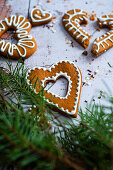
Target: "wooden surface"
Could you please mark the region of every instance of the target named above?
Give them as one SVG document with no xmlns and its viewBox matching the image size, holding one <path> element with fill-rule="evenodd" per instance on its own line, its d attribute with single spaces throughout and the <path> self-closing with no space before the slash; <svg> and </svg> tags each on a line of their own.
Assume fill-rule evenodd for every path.
<svg viewBox="0 0 113 170">
<path fill-rule="evenodd" d="M 81 70 L 83 77 L 83 85 L 80 103 L 80 106 L 85 107 L 88 101 L 89 102 L 93 97 L 95 102 L 99 102 L 101 101 L 99 93 L 100 90 L 107 91 L 105 84 L 101 81 L 104 80 L 107 84 L 113 92 L 113 48 L 103 54 L 97 58 L 92 57 L 91 50 L 92 44 L 95 38 L 101 35 L 107 31 L 106 29 L 100 30 L 102 31 L 97 31 L 98 25 L 97 27 L 96 21 L 89 21 L 89 24 L 83 28 L 92 35 L 91 41 L 89 46 L 87 50 L 89 55 L 85 56 L 82 54 L 84 50 L 64 29 L 62 25 L 62 17 L 65 12 L 73 8 L 82 9 L 91 14 L 93 10 L 96 13 L 97 17 L 106 14 L 113 14 L 112 8 L 113 6 L 113 0 L 104 0 L 102 1 L 98 0 L 92 1 L 94 0 L 50 0 L 50 3 L 47 3 L 47 0 L 8 0 L 7 5 L 8 9 L 11 4 L 11 14 L 20 14 L 25 16 L 28 18 L 30 14 L 31 9 L 36 5 L 40 5 L 44 10 L 50 11 L 56 18 L 47 26 L 43 26 L 33 27 L 30 32 L 36 40 L 38 46 L 37 50 L 34 55 L 29 58 L 25 60 L 25 67 L 31 68 L 35 67 L 40 66 L 50 65 L 61 60 L 69 60 L 74 62 Z M 66 81 L 63 80 L 59 80 L 52 90 L 58 94 L 62 95 L 65 93 L 66 85 Z M 0 66 L 6 66 L 6 64 L 0 57 Z M 12 61 L 13 65 L 16 65 L 16 61 Z M 94 78 L 89 78 L 93 75 Z"/>
</svg>

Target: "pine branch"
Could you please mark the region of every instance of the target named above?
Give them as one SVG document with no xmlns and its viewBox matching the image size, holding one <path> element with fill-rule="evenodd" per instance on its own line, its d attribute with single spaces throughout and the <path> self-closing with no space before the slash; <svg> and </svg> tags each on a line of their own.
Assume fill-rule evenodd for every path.
<svg viewBox="0 0 113 170">
<path fill-rule="evenodd" d="M 34 145 L 22 135 L 19 131 L 19 130 L 20 129 L 16 130 L 13 124 L 13 127 L 9 126 L 8 125 L 6 119 L 5 121 L 5 125 L 6 129 L 7 129 L 17 137 L 23 144 L 22 145 L 19 141 L 19 144 L 14 141 L 9 135 L 9 132 L 8 134 L 4 132 L 4 131 L 0 129 L 0 135 L 1 133 L 3 137 L 4 135 L 4 139 L 6 142 L 7 140 L 11 147 L 12 145 L 13 148 L 17 148 L 23 150 L 23 149 L 32 150 L 27 152 L 27 153 L 31 153 L 29 152 L 33 153 L 33 152 L 37 154 L 42 156 L 42 158 L 46 159 L 44 160 L 49 160 L 51 163 L 51 160 L 55 159 L 53 160 L 58 161 L 67 165 L 70 167 L 74 168 L 75 169 L 82 169 L 84 168 L 80 168 L 78 164 L 77 166 L 75 162 L 73 163 L 74 162 L 70 161 L 69 157 L 67 158 L 66 156 L 60 157 L 52 153 L 45 150 L 41 150 Z M 17 118 L 18 120 L 18 116 L 17 114 L 15 115 Z M 24 114 L 23 116 L 21 112 L 22 118 L 24 117 Z M 0 118 L 0 120 L 2 120 L 1 118 L 3 118 L 4 117 L 0 117 Z M 7 102 L 7 101 L 5 98 L 4 100 Z M 0 127 L 2 127 L 1 125 L 0 123 Z M 29 125 L 27 124 L 26 124 L 27 126 Z M 12 151 L 13 153 L 13 150 Z"/>
<path fill-rule="evenodd" d="M 94 134 L 104 141 L 105 144 L 107 142 L 106 139 L 106 138 L 96 131 L 92 129 L 82 122 L 80 122 L 80 126 L 81 125 L 92 132 Z M 108 145 L 108 147 L 109 147 L 109 146 Z"/>
<path fill-rule="evenodd" d="M 7 154 L 6 158 L 7 162 L 7 166 L 14 164 L 17 168 L 28 165 L 31 166 L 32 161 L 31 160 L 26 163 L 28 164 L 22 163 L 22 162 L 26 160 L 31 155 L 32 155 L 34 159 L 33 159 L 35 166 L 35 168 L 40 166 L 43 162 L 43 168 L 48 165 L 49 162 L 51 168 L 55 166 L 65 167 L 67 166 L 66 170 L 67 169 L 71 167 L 75 169 L 85 169 L 78 165 L 78 164 L 75 159 L 70 156 L 65 156 L 63 152 L 60 148 L 58 143 L 55 141 L 55 137 L 50 131 L 48 125 L 48 120 L 45 115 L 46 108 L 47 106 L 42 95 L 44 94 L 41 91 L 39 95 L 35 94 L 31 88 L 27 85 L 24 74 L 19 72 L 20 71 L 25 71 L 20 69 L 24 68 L 21 65 L 18 70 L 18 68 L 19 64 L 17 63 L 16 69 L 12 70 L 11 69 L 11 64 L 10 67 L 10 71 L 6 71 L 5 69 L 0 70 L 1 72 L 1 79 L 0 84 L 5 88 L 7 88 L 5 92 L 5 96 L 4 97 L 1 93 L 0 104 L 1 111 L 0 116 L 0 133 L 2 137 L 0 140 L 0 144 L 2 144 L 2 145 L 7 143 L 8 144 L 0 148 L 0 151 L 2 156 Z M 28 100 L 33 102 L 32 103 L 36 103 L 36 109 L 32 108 L 30 112 L 31 113 L 32 111 L 32 114 L 27 114 L 29 113 L 28 109 L 26 114 L 25 115 L 23 106 L 22 105 L 24 99 L 24 104 L 29 105 Z M 40 140 L 40 136 L 44 133 L 45 137 L 42 141 L 38 147 L 35 142 L 35 144 L 34 145 L 34 140 L 38 141 L 37 136 Z M 37 113 L 40 117 L 40 121 L 37 122 Z M 32 122 L 33 127 L 29 126 L 29 124 L 28 120 Z M 43 120 L 41 119 L 45 120 L 46 123 L 42 124 L 39 122 Z M 2 166 L 4 163 L 4 161 L 1 157 L 1 161 L 0 162 Z M 28 130 L 33 129 L 28 133 L 30 134 L 25 135 Z M 12 101 L 12 97 L 17 100 L 16 101 Z M 1 101 L 4 101 L 5 107 L 3 107 L 3 102 Z M 30 141 L 29 139 L 29 135 L 31 136 L 31 140 Z M 47 140 L 50 142 L 44 142 L 44 140 L 47 141 Z M 20 107 L 18 109 L 18 102 Z M 25 130 L 24 134 L 22 129 L 23 129 Z M 32 137 L 34 133 L 36 136 Z M 37 159 L 38 163 L 37 165 L 36 161 Z M 24 81 L 24 85 L 23 87 L 23 83 Z M 23 154 L 24 152 L 24 156 L 23 158 Z M 21 123 L 24 122 L 24 124 Z M 38 124 L 39 128 L 37 126 Z M 16 87 L 15 85 L 16 82 Z M 58 163 L 59 165 L 56 164 Z"/>
<path fill-rule="evenodd" d="M 44 97 L 44 91 L 42 90 L 36 95 L 34 91 L 27 83 L 25 78 L 26 74 L 26 70 L 23 63 L 18 62 L 15 68 L 12 69 L 12 65 L 8 62 L 9 70 L 7 70 L 4 68 L 0 68 L 0 134 L 0 167 L 23 169 L 44 169 L 48 170 L 55 169 L 63 169 L 67 170 L 72 169 L 84 170 L 93 169 L 111 169 L 113 162 L 113 119 L 112 115 L 113 113 L 113 97 L 109 97 L 108 101 L 110 106 L 95 105 L 93 104 L 88 108 L 84 114 L 81 109 L 79 113 L 80 119 L 73 123 L 72 118 L 68 121 L 61 120 L 57 117 L 56 113 L 52 111 L 50 105 L 48 106 Z M 41 82 L 37 80 L 34 85 L 34 89 L 37 83 Z"/>
<path fill-rule="evenodd" d="M 87 108 L 85 115 L 82 113 L 82 109 L 80 112 L 80 121 L 77 121 L 77 125 L 72 123 L 66 122 L 65 122 L 67 129 L 66 128 L 67 132 L 63 134 L 65 135 L 64 136 L 60 136 L 59 141 L 64 149 L 70 153 L 73 157 L 76 157 L 82 159 L 92 168 L 94 167 L 98 169 L 110 169 L 111 167 L 111 159 L 110 152 L 112 155 L 111 151 L 112 147 L 111 149 L 110 143 L 112 143 L 111 138 L 112 126 L 111 128 L 112 122 L 112 113 L 113 107 L 110 106 L 106 112 L 106 106 L 104 106 L 92 105 L 92 111 L 90 107 L 90 113 Z"/>
</svg>

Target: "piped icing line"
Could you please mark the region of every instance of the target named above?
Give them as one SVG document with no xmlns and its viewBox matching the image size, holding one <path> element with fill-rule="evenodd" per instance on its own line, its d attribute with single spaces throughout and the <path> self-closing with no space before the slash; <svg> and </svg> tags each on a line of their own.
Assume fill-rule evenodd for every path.
<svg viewBox="0 0 113 170">
<path fill-rule="evenodd" d="M 66 19 L 63 19 L 63 22 L 69 22 L 63 25 L 65 25 L 65 28 L 69 26 L 72 26 L 67 30 L 70 31 L 73 29 L 75 30 L 73 33 L 74 36 L 77 32 L 78 33 L 80 34 L 75 38 L 78 38 L 82 36 L 83 37 L 81 41 L 82 42 L 86 40 L 87 38 L 88 40 L 91 35 L 89 35 L 86 31 L 82 30 L 82 28 L 80 26 L 80 20 L 83 21 L 83 20 L 87 21 L 88 19 L 84 16 L 87 14 L 82 11 L 82 10 L 78 12 L 76 12 L 76 9 L 73 9 L 73 14 L 68 13 L 69 11 L 66 13 L 64 14 L 66 15 L 70 18 Z M 79 16 L 77 15 L 82 15 L 78 18 L 80 19 L 76 19 L 73 21 L 71 21 L 72 18 L 76 16 Z M 74 22 L 76 25 L 76 26 L 73 24 Z"/>
<path fill-rule="evenodd" d="M 100 27 L 106 26 L 107 27 L 109 26 L 110 31 L 107 32 L 101 36 L 95 39 L 94 44 L 94 45 L 98 46 L 96 47 L 98 48 L 93 51 L 97 54 L 100 52 L 101 54 L 103 52 L 107 50 L 108 49 L 113 46 L 113 16 L 111 17 L 108 15 L 104 16 L 102 16 L 98 18 L 97 23 L 98 23 Z M 101 52 L 100 51 L 100 49 L 103 51 Z M 112 42 L 112 46 L 111 44 Z M 107 48 L 106 46 L 107 44 Z M 100 48 L 102 47 L 102 49 Z"/>
<path fill-rule="evenodd" d="M 78 92 L 76 93 L 77 97 L 75 97 L 75 101 L 74 104 L 73 109 L 70 113 L 68 109 L 64 109 L 63 107 L 59 108 L 64 112 L 70 115 L 74 115 L 76 112 L 78 105 L 77 106 L 78 102 L 78 101 L 80 97 L 80 92 L 81 78 L 80 72 L 78 68 L 77 66 L 76 69 L 77 73 L 78 71 L 78 84 L 77 82 L 78 88 L 77 87 Z M 59 107 L 58 104 L 56 104 L 52 102 L 47 99 L 46 99 L 48 103 L 49 103 L 57 107 Z M 67 99 L 67 98 L 68 97 L 64 98 Z M 71 64 L 72 64 L 72 63 L 71 62 Z M 74 65 L 74 64 L 73 63 L 73 65 Z M 57 97 L 57 96 L 56 95 L 56 97 Z"/>
<path fill-rule="evenodd" d="M 16 50 L 20 56 L 21 57 L 25 57 L 27 53 L 26 51 L 26 47 L 30 48 L 34 48 L 35 46 L 35 44 L 33 40 L 32 41 L 33 37 L 28 33 L 27 29 L 29 29 L 31 25 L 30 22 L 25 21 L 25 17 L 21 15 L 20 16 L 12 15 L 12 16 L 8 18 L 4 18 L 6 19 L 0 21 L 0 32 L 5 30 L 6 28 L 5 24 L 9 27 L 13 26 L 14 28 L 15 26 L 16 31 L 14 32 L 18 35 L 17 36 L 19 39 L 17 43 L 18 44 L 13 44 L 9 42 L 5 42 L 4 40 L 0 40 L 0 46 L 1 44 L 0 50 L 1 52 L 5 52 L 5 51 L 8 46 L 8 54 L 11 56 L 13 56 L 14 52 L 14 50 Z M 23 48 L 24 53 L 22 54 L 19 48 L 20 46 L 22 50 Z"/>
<path fill-rule="evenodd" d="M 113 38 L 113 34 L 109 35 L 110 36 L 106 35 L 108 37 L 104 38 L 103 36 L 103 39 L 97 42 L 98 41 L 94 41 L 94 43 L 97 47 L 96 53 L 97 52 L 99 52 L 100 48 L 100 44 L 104 49 L 105 47 L 103 43 L 105 43 L 108 47 L 109 45 L 110 44 L 106 41 L 108 40 L 113 43 L 113 39 L 110 38 Z M 102 38 L 100 37 L 99 37 L 98 40 Z"/>
<path fill-rule="evenodd" d="M 67 75 L 66 71 L 65 73 L 60 71 L 59 73 L 56 73 L 56 75 L 51 77 L 47 77 L 43 80 L 42 81 L 42 86 L 45 87 L 45 82 L 48 81 L 56 81 L 59 77 L 63 77 L 68 80 L 68 89 L 67 93 L 65 97 L 62 97 L 53 93 L 52 94 L 56 97 L 60 98 L 61 99 L 67 99 L 67 98 L 70 94 L 70 92 L 72 87 L 71 83 L 72 85 L 71 77 Z M 47 92 L 50 93 L 52 93 L 48 90 L 47 88 Z"/>
<path fill-rule="evenodd" d="M 76 95 L 74 104 L 73 109 L 71 112 L 67 109 L 65 109 L 62 107 L 59 108 L 58 104 L 56 103 L 54 103 L 48 99 L 47 99 L 44 97 L 48 103 L 53 105 L 57 107 L 62 111 L 72 116 L 75 115 L 76 112 L 78 108 L 78 102 L 80 97 L 81 89 L 81 85 L 82 81 L 81 74 L 79 69 L 73 62 L 66 60 L 64 61 L 59 61 L 59 62 L 54 64 L 48 68 L 42 67 L 34 67 L 33 69 L 29 70 L 28 71 L 26 75 L 26 80 L 28 84 L 29 85 L 33 85 L 30 82 L 29 78 L 28 80 L 29 75 L 31 72 L 32 71 L 36 69 L 40 69 L 38 70 L 42 69 L 43 71 L 47 71 L 46 70 L 51 72 L 51 70 L 55 68 L 58 64 L 63 62 L 67 63 L 68 62 L 69 64 L 73 64 L 73 65 L 76 69 L 77 74 L 78 72 L 77 78 L 78 76 L 77 81 L 78 81 L 77 85 L 78 85 L 77 89 L 77 93 L 74 95 Z M 50 93 L 61 99 L 67 99 L 70 94 L 72 86 L 71 83 L 72 85 L 71 77 L 69 76 L 68 75 L 65 71 L 65 73 L 61 72 L 58 73 L 57 72 L 55 76 L 52 76 L 52 78 L 48 77 L 44 77 L 46 78 L 40 82 L 42 82 L 41 86 L 44 88 L 45 82 L 48 80 L 53 80 L 51 79 L 56 80 L 54 79 L 59 77 L 57 76 L 62 76 L 66 78 L 67 79 L 69 83 L 68 87 L 68 91 L 65 97 L 62 97 L 57 95 L 50 92 L 48 93 Z M 39 93 L 37 92 L 36 92 L 35 88 L 34 91 L 37 95 Z"/>
<path fill-rule="evenodd" d="M 31 19 L 33 22 L 37 22 L 38 23 L 39 22 L 46 21 L 52 18 L 52 14 L 42 10 L 43 9 L 41 9 L 37 7 L 35 9 L 34 7 L 31 11 Z M 37 12 L 38 13 L 33 16 L 33 12 L 36 10 L 38 10 Z M 46 13 L 49 14 L 49 17 L 45 18 L 41 18 L 44 17 L 45 17 Z M 38 11 L 40 10 L 42 16 L 42 17 L 37 14 L 40 12 Z M 34 17 L 34 16 L 37 18 L 36 20 Z"/>
<path fill-rule="evenodd" d="M 113 20 L 113 18 L 112 18 L 107 15 L 104 17 L 100 16 L 102 17 L 98 17 L 98 20 L 101 22 L 106 22 L 107 24 L 106 20 L 107 22 L 108 20 L 110 24 Z M 109 21 L 109 20 L 110 20 L 111 21 Z"/>
<path fill-rule="evenodd" d="M 8 26 L 13 26 L 17 28 L 18 31 L 18 29 L 21 30 L 25 30 L 29 28 L 30 26 L 30 22 L 26 22 L 28 21 L 25 22 L 25 18 L 26 19 L 25 17 L 21 15 L 18 16 L 14 15 L 13 15 L 9 18 L 11 19 L 7 18 L 6 18 L 2 21 L 5 21 Z M 24 26 L 27 25 L 26 27 Z M 22 18 L 22 22 L 21 20 Z"/>
</svg>

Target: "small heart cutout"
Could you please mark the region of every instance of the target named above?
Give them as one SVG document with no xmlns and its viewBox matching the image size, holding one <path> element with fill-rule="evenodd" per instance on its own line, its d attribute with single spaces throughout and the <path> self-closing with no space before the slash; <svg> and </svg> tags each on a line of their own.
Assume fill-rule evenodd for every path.
<svg viewBox="0 0 113 170">
<path fill-rule="evenodd" d="M 84 30 L 79 26 L 82 24 L 86 24 L 88 23 L 88 19 L 87 14 L 85 11 L 82 11 L 78 9 L 73 9 L 75 10 L 71 10 L 64 14 L 63 19 L 62 18 L 63 25 L 64 27 L 71 36 L 80 44 L 85 48 L 87 48 L 89 44 L 89 42 L 91 35 L 90 35 Z"/>
<path fill-rule="evenodd" d="M 67 93 L 68 89 L 68 80 L 65 78 L 61 77 L 56 80 L 57 81 L 52 81 L 52 80 L 47 83 L 46 84 L 46 88 L 44 89 L 49 90 L 49 92 L 53 95 L 60 97 L 65 97 Z"/>
<path fill-rule="evenodd" d="M 38 8 L 39 7 L 36 7 L 32 9 L 31 14 L 31 22 L 32 26 L 36 26 L 45 24 L 49 23 L 52 19 L 52 17 L 51 13 L 44 11 L 43 10 Z"/>
<path fill-rule="evenodd" d="M 75 116 L 73 117 L 77 116 L 78 107 L 80 98 L 81 91 L 82 77 L 80 70 L 75 64 L 69 61 L 62 61 L 53 65 L 49 68 L 45 68 L 41 67 L 35 68 L 29 71 L 26 77 L 27 79 L 28 84 L 31 84 L 33 89 L 33 84 L 35 84 L 37 77 L 39 81 L 40 79 L 40 86 L 38 83 L 35 88 L 35 92 L 37 93 L 41 90 L 39 89 L 43 89 L 47 83 L 51 81 L 55 82 L 61 77 L 65 78 L 68 82 L 68 86 L 67 93 L 65 97 L 58 96 L 51 93 L 51 92 L 44 90 L 46 91 L 45 96 L 46 99 L 47 97 L 47 102 L 53 105 L 59 109 L 60 111 L 65 113 L 68 115 Z"/>
</svg>

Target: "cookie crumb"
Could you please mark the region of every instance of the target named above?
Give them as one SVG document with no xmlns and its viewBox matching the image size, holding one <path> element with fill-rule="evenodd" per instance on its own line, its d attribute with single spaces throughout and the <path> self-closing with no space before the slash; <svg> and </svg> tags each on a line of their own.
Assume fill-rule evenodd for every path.
<svg viewBox="0 0 113 170">
<path fill-rule="evenodd" d="M 49 29 L 54 33 L 56 33 L 56 30 L 53 28 Z"/>
<path fill-rule="evenodd" d="M 71 45 L 69 46 L 74 47 L 74 44 L 72 40 L 71 41 Z"/>
<path fill-rule="evenodd" d="M 54 16 L 53 19 L 56 19 L 56 16 Z"/>
<path fill-rule="evenodd" d="M 112 67 L 110 63 L 108 62 L 107 62 L 110 68 L 111 67 Z"/>
<path fill-rule="evenodd" d="M 85 84 L 85 82 L 82 82 L 82 88 Z"/>
<path fill-rule="evenodd" d="M 95 20 L 96 14 L 91 14 L 90 19 L 92 21 L 94 21 Z"/>
<path fill-rule="evenodd" d="M 98 28 L 97 31 L 101 32 L 100 31 L 102 30 Z"/>
<path fill-rule="evenodd" d="M 87 71 L 91 73 L 92 71 L 88 69 Z"/>
<path fill-rule="evenodd" d="M 90 79 L 94 79 L 94 76 L 92 75 L 91 74 Z"/>
<path fill-rule="evenodd" d="M 91 73 L 88 73 L 88 75 L 91 75 Z"/>
<path fill-rule="evenodd" d="M 85 50 L 82 54 L 86 56 L 88 55 L 88 52 Z"/>
<path fill-rule="evenodd" d="M 85 28 L 88 24 L 88 23 L 87 21 L 86 24 L 84 26 Z"/>
<path fill-rule="evenodd" d="M 70 47 L 74 47 L 74 42 L 71 40 L 69 40 L 68 39 L 66 36 L 65 40 L 67 40 L 68 40 L 68 41 L 65 43 L 70 45 Z"/>
</svg>

